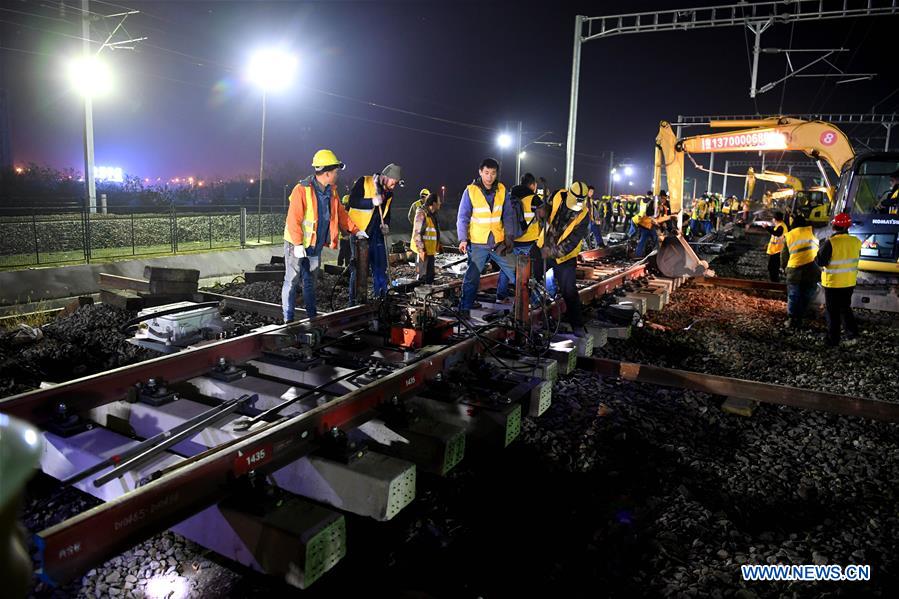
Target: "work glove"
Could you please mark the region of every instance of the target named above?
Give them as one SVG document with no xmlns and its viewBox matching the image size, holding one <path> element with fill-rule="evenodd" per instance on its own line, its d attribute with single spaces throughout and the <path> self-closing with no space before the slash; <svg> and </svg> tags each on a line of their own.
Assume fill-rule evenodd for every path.
<svg viewBox="0 0 899 599">
<path fill-rule="evenodd" d="M 380 194 L 376 194 L 372 199 L 372 202 L 373 206 L 377 207 L 381 205 L 383 200 L 382 201 L 382 197 Z"/>
<path fill-rule="evenodd" d="M 387 236 L 389 233 L 389 226 L 385 223 L 380 224 L 380 228 L 382 235 Z"/>
<path fill-rule="evenodd" d="M 293 249 L 293 253 L 296 258 L 301 259 L 306 257 L 306 251 L 304 246 L 300 245 L 296 245 Z"/>
<path fill-rule="evenodd" d="M 320 256 L 310 256 L 308 257 L 309 265 L 309 269 L 311 273 L 317 270 L 320 264 Z"/>
<path fill-rule="evenodd" d="M 358 240 L 359 239 L 368 239 L 369 237 L 365 231 L 364 230 L 360 230 L 355 234 Z"/>
</svg>

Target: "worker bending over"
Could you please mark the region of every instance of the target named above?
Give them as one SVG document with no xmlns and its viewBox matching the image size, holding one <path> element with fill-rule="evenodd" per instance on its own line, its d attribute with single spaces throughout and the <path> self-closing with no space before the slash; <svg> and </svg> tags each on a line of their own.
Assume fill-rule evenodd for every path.
<svg viewBox="0 0 899 599">
<path fill-rule="evenodd" d="M 819 269 L 815 262 L 818 249 L 818 241 L 804 214 L 793 214 L 792 227 L 785 235 L 785 246 L 781 256 L 781 266 L 786 268 L 788 326 L 794 329 L 800 328 L 810 303 L 816 292 L 820 274 Z"/>
<path fill-rule="evenodd" d="M 838 213 L 832 221 L 833 235 L 821 244 L 815 260 L 818 266 L 822 267 L 821 282 L 824 289 L 827 327 L 826 344 L 830 346 L 839 346 L 842 322 L 850 339 L 858 336 L 858 328 L 851 306 L 852 295 L 856 284 L 861 248 L 861 240 L 847 232 L 852 223 L 848 213 Z"/>
<path fill-rule="evenodd" d="M 290 194 L 288 211 L 283 234 L 284 240 L 285 276 L 282 288 L 282 309 L 285 323 L 293 320 L 294 316 L 297 288 L 302 284 L 306 312 L 309 319 L 317 315 L 313 272 L 319 267 L 322 249 L 325 245 L 337 250 L 340 231 L 365 236 L 353 222 L 338 198 L 336 187 L 339 173 L 345 166 L 332 151 L 324 149 L 315 153 L 312 162 L 314 173 L 296 185 Z"/>
<path fill-rule="evenodd" d="M 503 184 L 498 181 L 499 162 L 492 158 L 485 158 L 480 165 L 477 178 L 463 192 L 458 212 L 456 225 L 460 252 L 468 256 L 468 267 L 463 279 L 460 311 L 463 317 L 469 317 L 479 288 L 480 278 L 488 259 L 492 260 L 506 276 L 510 284 L 515 284 L 515 271 L 504 254 L 512 247 L 512 241 L 519 233 L 514 210 L 504 210 L 510 196 Z M 504 301 L 503 290 L 497 289 L 497 302 Z"/>
<path fill-rule="evenodd" d="M 543 227 L 545 220 L 545 211 L 543 211 L 543 199 L 537 193 L 537 179 L 530 173 L 525 173 L 521 179 L 521 183 L 513 187 L 509 194 L 510 204 L 505 210 L 513 210 L 521 234 L 514 238 L 511 256 L 506 256 L 513 271 L 516 266 L 515 261 L 517 256 L 528 256 L 531 260 L 532 266 L 531 271 L 532 275 L 539 279 L 534 258 L 539 258 L 538 248 L 542 247 L 543 237 Z M 510 281 L 502 269 L 498 277 L 497 296 L 504 298 L 509 297 L 508 288 Z"/>
<path fill-rule="evenodd" d="M 390 210 L 395 188 L 402 180 L 402 171 L 399 165 L 391 163 L 384 168 L 381 173 L 360 177 L 355 183 L 351 191 L 349 201 L 349 215 L 357 227 L 366 233 L 368 240 L 368 261 L 372 279 L 373 293 L 375 297 L 383 297 L 387 291 L 387 244 L 386 239 L 389 232 Z M 349 304 L 354 306 L 355 300 L 357 269 L 354 249 L 349 282 Z"/>
<path fill-rule="evenodd" d="M 567 190 L 559 190 L 554 194 L 551 204 L 548 229 L 541 252 L 543 257 L 547 262 L 547 290 L 552 295 L 558 290 L 565 302 L 566 308 L 565 315 L 575 334 L 582 337 L 585 333 L 580 300 L 576 284 L 576 274 L 577 256 L 581 250 L 587 234 L 585 202 L 588 189 L 586 183 L 576 182 Z"/>
<path fill-rule="evenodd" d="M 439 241 L 440 231 L 438 220 L 438 213 L 441 206 L 440 196 L 436 194 L 430 194 L 422 198 L 423 203 L 416 211 L 413 221 L 413 228 L 411 242 L 412 249 L 417 255 L 417 262 L 418 280 L 426 284 L 432 284 L 435 277 L 435 257 L 440 250 L 440 245 Z"/>
</svg>

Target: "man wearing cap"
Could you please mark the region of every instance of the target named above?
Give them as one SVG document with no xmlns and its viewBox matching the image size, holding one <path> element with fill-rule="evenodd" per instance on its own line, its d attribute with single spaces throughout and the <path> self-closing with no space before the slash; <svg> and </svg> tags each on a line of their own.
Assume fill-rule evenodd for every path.
<svg viewBox="0 0 899 599">
<path fill-rule="evenodd" d="M 431 193 L 428 188 L 423 188 L 420 192 L 419 199 L 412 203 L 409 210 L 407 215 L 410 225 L 414 225 L 415 218 L 417 213 L 417 210 L 422 207 L 425 200 Z"/>
<path fill-rule="evenodd" d="M 577 336 L 584 334 L 580 300 L 576 285 L 576 272 L 577 256 L 582 248 L 588 232 L 585 205 L 588 188 L 585 183 L 575 181 L 570 188 L 557 191 L 552 198 L 549 220 L 549 226 L 541 253 L 547 261 L 547 290 L 552 295 L 557 287 L 566 305 L 566 318 Z"/>
<path fill-rule="evenodd" d="M 884 214 L 899 214 L 899 169 L 890 174 L 890 186 L 892 187 L 883 194 L 874 211 Z"/>
<path fill-rule="evenodd" d="M 511 260 L 516 256 L 520 255 L 532 257 L 531 274 L 539 279 L 536 265 L 533 260 L 534 248 L 542 247 L 543 241 L 543 224 L 545 220 L 545 212 L 542 198 L 537 193 L 537 179 L 530 173 L 525 173 L 521 179 L 521 183 L 510 190 L 510 200 L 516 211 L 516 218 L 520 219 L 519 228 L 521 235 L 515 237 Z M 497 297 L 507 297 L 509 280 L 505 272 L 501 270 L 498 280 L 497 289 Z M 514 261 L 510 266 L 515 267 Z"/>
<path fill-rule="evenodd" d="M 373 292 L 376 298 L 385 295 L 387 291 L 387 244 L 386 239 L 389 232 L 390 208 L 396 186 L 402 184 L 402 171 L 399 165 L 390 163 L 380 173 L 361 177 L 355 183 L 350 193 L 349 206 L 349 217 L 359 229 L 365 231 L 368 237 L 368 257 L 372 279 Z M 356 271 L 354 250 L 354 260 L 350 267 L 349 298 L 350 305 L 355 305 Z"/>
<path fill-rule="evenodd" d="M 510 196 L 504 185 L 498 181 L 499 162 L 492 158 L 485 158 L 480 165 L 477 178 L 463 191 L 457 216 L 457 231 L 460 253 L 468 255 L 468 268 L 463 279 L 460 311 L 463 317 L 468 317 L 479 288 L 480 278 L 488 259 L 493 261 L 506 276 L 510 284 L 515 284 L 515 270 L 505 256 L 506 251 L 513 246 L 512 240 L 520 234 L 514 210 L 505 208 Z M 497 289 L 497 301 L 504 301 L 503 290 Z"/>
<path fill-rule="evenodd" d="M 822 269 L 821 284 L 824 289 L 827 327 L 826 344 L 830 346 L 838 346 L 840 341 L 841 323 L 845 326 L 848 338 L 852 339 L 858 335 L 858 327 L 851 306 L 852 295 L 857 281 L 857 275 L 861 249 L 861 239 L 847 233 L 852 221 L 848 213 L 838 213 L 832 221 L 833 235 L 820 245 L 815 261 Z"/>
<path fill-rule="evenodd" d="M 284 239 L 285 275 L 282 291 L 282 309 L 285 322 L 293 321 L 297 290 L 302 282 L 303 295 L 307 316 L 312 319 L 317 315 L 314 281 L 312 273 L 318 268 L 323 247 L 338 248 L 340 230 L 363 237 L 365 233 L 355 226 L 339 199 L 336 187 L 339 173 L 345 166 L 331 150 L 323 149 L 315 153 L 312 162 L 314 174 L 299 182 L 293 189 L 289 198 L 289 206 L 283 234 Z"/>
</svg>

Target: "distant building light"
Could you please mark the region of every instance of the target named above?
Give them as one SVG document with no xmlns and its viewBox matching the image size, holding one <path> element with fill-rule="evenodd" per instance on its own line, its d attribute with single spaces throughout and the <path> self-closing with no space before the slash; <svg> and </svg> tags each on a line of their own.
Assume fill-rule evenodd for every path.
<svg viewBox="0 0 899 599">
<path fill-rule="evenodd" d="M 254 183 L 254 179 L 251 178 L 249 181 L 250 184 L 253 184 Z"/>
<path fill-rule="evenodd" d="M 25 169 L 22 167 L 15 167 L 15 170 L 16 174 L 23 174 Z"/>
<path fill-rule="evenodd" d="M 95 176 L 96 180 L 115 182 L 121 183 L 124 179 L 123 169 L 121 167 L 95 166 Z"/>
</svg>

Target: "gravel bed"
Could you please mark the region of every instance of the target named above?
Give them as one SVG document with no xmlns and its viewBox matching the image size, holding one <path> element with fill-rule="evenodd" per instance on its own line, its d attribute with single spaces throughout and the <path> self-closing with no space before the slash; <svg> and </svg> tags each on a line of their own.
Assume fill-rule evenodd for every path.
<svg viewBox="0 0 899 599">
<path fill-rule="evenodd" d="M 42 339 L 26 344 L 18 344 L 12 335 L 7 334 L 0 338 L 0 397 L 6 396 L 37 388 L 41 382 L 52 382 L 57 383 L 145 360 L 159 354 L 130 344 L 125 340 L 129 337 L 119 329 L 137 313 L 99 304 L 81 307 L 72 314 L 57 319 L 41 327 Z"/>
</svg>

